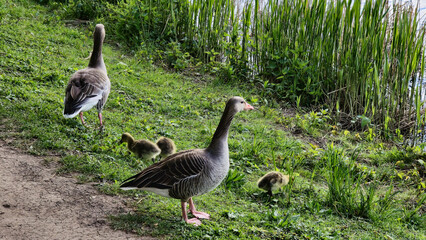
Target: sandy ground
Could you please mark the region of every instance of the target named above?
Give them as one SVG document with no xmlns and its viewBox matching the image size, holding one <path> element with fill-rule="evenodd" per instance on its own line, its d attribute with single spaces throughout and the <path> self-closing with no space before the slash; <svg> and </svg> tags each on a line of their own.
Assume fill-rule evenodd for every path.
<svg viewBox="0 0 426 240">
<path fill-rule="evenodd" d="M 132 211 L 127 208 L 122 198 L 115 196 L 108 196 L 100 193 L 91 184 L 77 184 L 77 179 L 67 176 L 59 176 L 55 174 L 56 168 L 55 164 L 46 164 L 43 158 L 25 154 L 8 146 L 4 141 L 0 140 L 0 239 L 77 239 L 154 239 L 150 237 L 143 237 L 121 231 L 111 229 L 108 224 L 107 215 L 116 215 Z"/>
</svg>

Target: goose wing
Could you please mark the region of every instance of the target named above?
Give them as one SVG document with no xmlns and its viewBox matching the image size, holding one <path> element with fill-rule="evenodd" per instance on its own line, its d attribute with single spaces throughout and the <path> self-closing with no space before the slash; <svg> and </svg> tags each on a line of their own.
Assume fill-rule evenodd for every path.
<svg viewBox="0 0 426 240">
<path fill-rule="evenodd" d="M 65 92 L 65 96 L 64 105 L 65 103 L 64 115 L 70 115 L 77 114 L 81 108 L 83 108 L 86 104 L 89 109 L 90 108 L 97 104 L 99 100 L 104 99 L 102 102 L 103 104 L 106 100 L 110 86 L 109 79 L 103 71 L 93 68 L 89 68 L 78 71 L 72 76 L 69 82 Z"/>
<path fill-rule="evenodd" d="M 175 183 L 177 183 L 183 180 L 200 174 L 206 166 L 207 158 L 203 150 L 197 149 L 193 150 L 184 151 L 171 155 L 163 160 L 152 165 L 145 169 L 141 172 L 131 177 L 124 182 L 120 187 L 154 188 L 163 189 L 171 189 Z"/>
</svg>

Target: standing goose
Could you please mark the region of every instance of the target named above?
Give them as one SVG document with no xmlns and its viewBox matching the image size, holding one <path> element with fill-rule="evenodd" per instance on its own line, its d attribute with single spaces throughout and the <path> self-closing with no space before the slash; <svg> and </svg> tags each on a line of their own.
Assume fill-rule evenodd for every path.
<svg viewBox="0 0 426 240">
<path fill-rule="evenodd" d="M 156 143 L 157 145 L 161 150 L 160 157 L 163 158 L 175 153 L 176 151 L 176 147 L 174 143 L 170 138 L 164 137 L 160 137 L 157 141 Z"/>
<path fill-rule="evenodd" d="M 243 110 L 255 109 L 250 105 L 241 97 L 233 97 L 227 103 L 219 124 L 208 147 L 204 149 L 193 149 L 179 152 L 169 156 L 145 169 L 141 172 L 127 179 L 120 187 L 125 190 L 136 189 L 150 191 L 165 197 L 170 197 L 182 200 L 181 203 L 182 216 L 185 222 L 198 226 L 202 222 L 197 218 L 209 219 L 210 215 L 206 213 L 196 211 L 192 198 L 191 197 L 201 195 L 210 191 L 217 187 L 227 175 L 229 168 L 229 154 L 227 141 L 230 124 L 233 119 L 235 114 Z M 186 202 L 189 202 L 189 211 L 196 217 L 188 219 L 186 208 Z"/>
<path fill-rule="evenodd" d="M 65 90 L 64 107 L 63 114 L 65 118 L 74 118 L 78 113 L 83 125 L 86 125 L 83 118 L 83 112 L 89 110 L 96 105 L 101 128 L 103 126 L 101 113 L 110 92 L 110 81 L 107 75 L 107 72 L 102 55 L 102 46 L 105 36 L 104 26 L 101 24 L 97 24 L 94 33 L 94 42 L 93 49 L 88 67 L 84 69 L 79 70 L 72 75 Z"/>
<path fill-rule="evenodd" d="M 156 144 L 148 140 L 136 140 L 128 133 L 124 133 L 119 143 L 122 144 L 120 143 L 126 142 L 129 150 L 144 160 L 150 159 L 154 160 L 155 157 L 159 154 L 160 154 L 161 150 Z"/>
</svg>

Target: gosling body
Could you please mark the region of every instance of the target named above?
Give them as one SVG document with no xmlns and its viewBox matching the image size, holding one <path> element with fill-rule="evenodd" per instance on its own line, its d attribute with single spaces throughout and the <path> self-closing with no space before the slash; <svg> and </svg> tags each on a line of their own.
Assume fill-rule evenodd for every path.
<svg viewBox="0 0 426 240">
<path fill-rule="evenodd" d="M 288 184 L 289 180 L 289 175 L 284 175 L 283 173 L 276 171 L 271 171 L 266 174 L 258 180 L 257 184 L 259 188 L 263 189 L 268 192 L 269 195 L 272 196 L 272 192 L 275 191 Z"/>
<path fill-rule="evenodd" d="M 126 141 L 129 151 L 133 152 L 136 156 L 144 160 L 152 159 L 153 160 L 156 156 L 160 154 L 161 150 L 156 144 L 148 140 L 136 140 L 128 133 L 123 133 L 120 142 L 120 144 Z"/>
</svg>

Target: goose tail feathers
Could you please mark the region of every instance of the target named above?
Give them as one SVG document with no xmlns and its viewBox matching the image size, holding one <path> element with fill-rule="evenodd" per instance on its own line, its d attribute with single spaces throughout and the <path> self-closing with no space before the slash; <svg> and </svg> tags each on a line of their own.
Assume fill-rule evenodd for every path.
<svg viewBox="0 0 426 240">
<path fill-rule="evenodd" d="M 125 180 L 121 183 L 120 188 L 124 190 L 136 189 L 138 188 L 134 186 L 134 181 L 137 176 L 138 175 L 135 175 Z"/>
<path fill-rule="evenodd" d="M 68 104 L 65 104 L 65 107 L 63 112 L 63 116 L 66 118 L 72 118 L 76 116 L 80 113 L 82 107 L 80 106 Z"/>
</svg>

